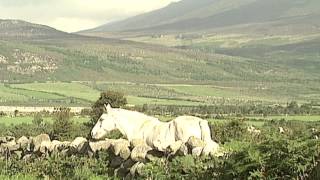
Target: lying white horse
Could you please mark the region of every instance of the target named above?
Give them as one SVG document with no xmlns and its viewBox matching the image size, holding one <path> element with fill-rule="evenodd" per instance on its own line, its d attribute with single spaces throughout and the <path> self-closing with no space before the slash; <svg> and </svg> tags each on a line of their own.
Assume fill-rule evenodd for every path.
<svg viewBox="0 0 320 180">
<path fill-rule="evenodd" d="M 100 139 L 106 136 L 110 132 L 114 130 L 119 130 L 130 142 L 134 140 L 142 140 L 148 145 L 161 151 L 165 151 L 170 145 L 172 145 L 178 141 L 187 142 L 189 138 L 193 136 L 200 139 L 204 141 L 206 145 L 203 150 L 203 154 L 215 154 L 220 146 L 211 139 L 211 134 L 208 122 L 202 119 L 196 117 L 188 116 L 182 116 L 177 118 L 170 122 L 161 122 L 156 118 L 148 116 L 142 113 L 121 109 L 112 108 L 110 105 L 106 106 L 107 113 L 103 114 L 98 121 L 92 130 L 91 133 L 92 138 L 96 139 Z"/>
</svg>

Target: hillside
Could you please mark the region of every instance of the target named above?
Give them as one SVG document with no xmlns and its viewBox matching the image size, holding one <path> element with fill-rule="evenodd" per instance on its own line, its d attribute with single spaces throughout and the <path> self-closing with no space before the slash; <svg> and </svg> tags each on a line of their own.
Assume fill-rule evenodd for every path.
<svg viewBox="0 0 320 180">
<path fill-rule="evenodd" d="M 287 29 L 292 29 L 292 33 L 296 33 L 303 29 L 312 32 L 319 32 L 320 28 L 320 22 L 316 19 L 320 19 L 320 3 L 316 0 L 256 0 L 240 0 L 236 1 L 232 0 L 182 0 L 182 1 L 171 4 L 165 8 L 136 16 L 119 22 L 103 25 L 94 29 L 82 32 L 86 34 L 104 32 L 123 32 L 166 33 L 170 32 L 173 33 L 206 31 L 214 31 L 220 29 L 235 27 L 241 32 L 246 27 L 252 30 L 255 27 L 261 27 L 254 30 L 257 32 L 263 31 L 263 33 L 271 31 L 274 26 L 279 28 L 277 32 Z"/>
<path fill-rule="evenodd" d="M 36 25 L 25 22 L 12 20 L 7 27 L 15 30 L 8 31 L 7 38 L 14 32 L 21 36 L 19 40 L 0 40 L 0 81 L 4 82 L 47 81 L 122 81 L 151 83 L 185 83 L 204 84 L 216 81 L 271 81 L 275 82 L 314 81 L 320 78 L 317 72 L 310 70 L 309 66 L 305 68 L 297 66 L 299 58 L 306 58 L 296 53 L 295 59 L 288 55 L 294 54 L 283 44 L 284 51 L 278 52 L 279 45 L 271 45 L 267 48 L 260 48 L 259 41 L 255 42 L 251 41 L 238 47 L 216 46 L 218 42 L 207 43 L 210 41 L 200 42 L 194 41 L 193 45 L 182 48 L 174 48 L 130 41 L 69 35 L 74 38 L 55 38 L 67 34 L 46 26 Z M 317 64 L 316 54 L 311 49 L 312 59 L 306 59 L 310 65 Z M 37 27 L 38 31 L 34 31 L 30 34 L 27 28 L 17 28 L 20 27 Z M 238 38 L 233 36 L 232 39 L 223 39 L 224 43 L 231 43 Z M 271 52 L 283 58 L 268 58 Z M 30 37 L 46 37 L 50 37 L 49 41 L 45 39 L 30 39 Z M 311 46 L 316 39 L 311 39 L 307 46 Z M 257 49 L 264 49 L 261 54 Z M 239 38 L 239 42 L 247 42 Z M 215 51 L 207 50 L 215 47 Z M 256 53 L 248 53 L 249 50 Z M 304 76 L 297 76 L 299 74 Z"/>
<path fill-rule="evenodd" d="M 271 81 L 275 82 L 314 81 L 320 78 L 318 73 L 307 68 L 296 66 L 297 62 L 287 57 L 293 53 L 287 48 L 280 52 L 280 61 L 273 60 L 269 60 L 270 53 L 277 53 L 277 46 L 271 46 L 268 48 L 260 48 L 259 42 L 255 43 L 244 44 L 240 47 L 232 47 L 214 46 L 207 42 L 203 43 L 195 41 L 192 45 L 184 48 L 175 48 L 130 41 L 80 36 L 76 36 L 73 38 L 58 38 L 32 40 L 28 38 L 22 38 L 18 40 L 4 40 L 0 41 L 0 81 L 4 82 L 47 81 L 122 81 L 151 83 L 182 83 L 205 84 L 215 81 Z M 317 64 L 318 59 L 305 59 L 311 64 Z M 247 53 L 247 51 L 256 52 L 255 48 L 264 50 L 264 53 Z M 205 49 L 215 48 L 215 51 L 207 50 Z M 299 54 L 296 54 L 296 60 L 298 61 Z M 318 56 L 313 52 L 312 57 Z M 231 40 L 224 39 L 226 43 Z M 213 40 L 212 44 L 217 44 Z M 307 43 L 311 45 L 315 43 Z M 304 76 L 296 76 L 300 74 Z"/>
<path fill-rule="evenodd" d="M 246 58 L 203 52 L 201 53 L 194 50 L 185 50 L 141 43 L 136 43 L 128 41 L 121 41 L 102 39 L 78 38 L 80 39 L 59 40 L 47 42 L 43 41 L 31 41 L 22 43 L 13 41 L 0 41 L 0 80 L 3 81 L 54 81 L 88 81 L 92 80 L 109 81 L 151 82 L 166 83 L 208 83 L 214 81 L 223 81 L 246 80 L 254 81 L 259 80 L 281 81 L 294 80 L 296 73 L 306 73 L 304 79 L 315 80 L 319 77 L 306 72 L 302 69 L 287 69 L 276 64 L 278 63 L 260 62 L 250 58 Z M 268 73 L 271 69 L 275 73 Z"/>
<path fill-rule="evenodd" d="M 70 34 L 60 31 L 57 30 L 48 26 L 30 23 L 25 21 L 17 20 L 4 20 L 0 19 L 0 39 L 27 39 L 50 38 L 60 38 L 72 36 Z"/>
<path fill-rule="evenodd" d="M 196 37 L 192 40 L 166 36 L 162 38 L 150 38 L 150 42 L 146 43 L 122 40 L 69 35 L 64 38 L 60 36 L 33 38 L 29 36 L 22 36 L 18 39 L 8 36 L 0 41 L 0 83 L 11 83 L 44 82 L 49 81 L 54 82 L 61 81 L 68 82 L 72 81 L 117 82 L 131 82 L 139 84 L 200 84 L 217 86 L 229 89 L 233 94 L 252 95 L 252 91 L 257 91 L 256 96 L 270 96 L 273 100 L 275 96 L 288 97 L 288 99 L 296 98 L 300 100 L 308 100 L 319 99 L 318 89 L 320 77 L 318 72 L 319 62 L 317 47 L 319 36 L 303 36 L 299 37 L 283 36 L 259 36 L 227 35 L 221 36 L 213 34 L 209 36 Z M 171 42 L 179 41 L 183 42 L 184 46 L 174 44 L 172 48 L 154 43 L 164 38 L 163 42 L 170 42 L 170 38 L 175 40 Z M 9 99 L 17 96 L 25 97 L 22 92 L 12 93 L 8 89 L 4 96 Z M 158 95 L 144 95 L 143 97 L 159 98 Z M 28 97 L 35 98 L 34 92 L 28 92 Z M 56 99 L 64 98 L 59 95 Z"/>
</svg>

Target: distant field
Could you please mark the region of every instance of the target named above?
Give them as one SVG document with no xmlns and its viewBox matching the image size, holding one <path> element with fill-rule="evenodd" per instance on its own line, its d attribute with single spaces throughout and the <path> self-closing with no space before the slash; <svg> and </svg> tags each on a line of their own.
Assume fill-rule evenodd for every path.
<svg viewBox="0 0 320 180">
<path fill-rule="evenodd" d="M 307 40 L 311 40 L 316 38 L 320 36 L 320 34 L 302 35 L 301 34 L 297 35 L 273 35 L 269 36 L 265 35 L 261 35 L 235 34 L 230 33 L 228 34 L 208 34 L 204 36 L 198 36 L 190 38 L 178 38 L 174 35 L 166 35 L 160 38 L 154 38 L 150 36 L 143 36 L 128 38 L 126 39 L 130 40 L 152 44 L 158 44 L 167 46 L 171 47 L 180 46 L 189 46 L 198 47 L 209 46 L 213 47 L 234 48 L 241 48 L 241 46 L 262 44 L 267 45 L 283 45 L 302 42 Z"/>
<path fill-rule="evenodd" d="M 34 83 L 30 84 L 18 84 L 12 85 L 12 87 L 17 88 L 25 89 L 34 91 L 50 93 L 51 94 L 55 94 L 70 97 L 72 97 L 85 100 L 92 101 L 98 98 L 100 93 L 98 91 L 86 86 L 82 85 L 78 83 Z"/>
<path fill-rule="evenodd" d="M 22 117 L 0 117 L 0 124 L 9 125 L 15 125 L 24 123 L 29 124 L 31 124 L 34 118 L 35 117 L 29 116 L 24 116 Z M 72 120 L 77 123 L 81 123 L 86 122 L 90 119 L 89 118 L 81 117 L 73 117 Z M 52 118 L 50 117 L 48 118 L 44 118 L 44 121 L 50 123 L 52 122 Z"/>
<path fill-rule="evenodd" d="M 303 116 L 275 116 L 259 117 L 246 117 L 250 119 L 255 119 L 272 120 L 281 120 L 283 119 L 288 121 L 292 120 L 303 121 L 319 121 L 320 123 L 320 116 L 311 116 L 305 115 Z"/>
<path fill-rule="evenodd" d="M 142 86 L 138 87 L 141 89 L 128 88 L 126 85 L 118 84 L 117 87 L 119 88 L 111 88 L 107 87 L 98 89 L 79 83 L 42 83 L 20 84 L 13 84 L 7 87 L 0 85 L 0 92 L 2 96 L 0 98 L 2 102 L 13 102 L 28 103 L 29 100 L 40 101 L 46 101 L 49 105 L 51 100 L 65 100 L 65 104 L 68 105 L 71 98 L 75 102 L 79 101 L 79 103 L 86 103 L 88 106 L 99 98 L 100 92 L 108 90 L 114 90 L 124 92 L 127 97 L 129 105 L 130 104 L 136 105 L 149 104 L 180 105 L 195 105 L 204 104 L 204 103 L 188 101 L 183 99 L 172 99 L 169 92 L 166 97 L 158 97 L 159 94 L 157 90 Z M 144 97 L 140 97 L 132 95 L 134 94 L 146 96 Z M 141 94 L 137 94 L 138 90 Z M 140 92 L 145 91 L 145 94 Z M 175 93 L 174 90 L 170 92 Z"/>
<path fill-rule="evenodd" d="M 236 99 L 251 100 L 267 100 L 272 101 L 272 99 L 267 99 L 267 97 L 258 97 L 254 94 L 250 96 L 249 96 L 245 90 L 241 88 L 231 87 L 227 87 L 207 86 L 200 85 L 186 86 L 181 86 L 178 85 L 174 86 L 168 86 L 166 87 L 174 90 L 178 92 L 185 93 L 195 96 L 215 97 L 226 98 Z"/>
<path fill-rule="evenodd" d="M 216 84 L 208 85 L 174 84 L 149 84 L 135 83 L 87 82 L 73 82 L 69 83 L 61 82 L 48 82 L 46 83 L 12 84 L 6 85 L 0 84 L 0 105 L 27 106 L 89 106 L 98 99 L 100 92 L 111 90 L 122 92 L 127 96 L 128 103 L 134 105 L 152 104 L 173 105 L 206 105 L 224 103 L 232 104 L 241 102 L 245 103 L 248 101 L 260 102 L 268 104 L 272 104 L 277 103 L 284 104 L 293 100 L 299 101 L 303 103 L 309 101 L 303 100 L 307 95 L 310 99 L 318 97 L 316 84 L 309 88 L 304 87 L 298 84 L 278 84 L 274 83 L 266 84 L 239 82 L 237 84 L 225 82 L 224 83 L 218 82 Z M 303 91 L 306 94 L 298 94 Z"/>
<path fill-rule="evenodd" d="M 136 97 L 132 96 L 128 96 L 127 98 L 129 103 L 130 104 L 138 105 L 149 104 L 170 105 L 180 105 L 189 106 L 200 105 L 204 105 L 205 103 L 196 102 L 181 100 L 162 99 L 152 98 Z"/>
</svg>

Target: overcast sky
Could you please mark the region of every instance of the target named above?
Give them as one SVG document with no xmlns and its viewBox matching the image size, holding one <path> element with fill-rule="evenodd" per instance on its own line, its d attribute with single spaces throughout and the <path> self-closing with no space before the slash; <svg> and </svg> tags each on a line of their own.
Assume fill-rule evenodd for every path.
<svg viewBox="0 0 320 180">
<path fill-rule="evenodd" d="M 35 23 L 48 25 L 57 29 L 69 32 L 73 32 L 91 28 L 113 21 L 118 20 L 141 13 L 151 11 L 165 6 L 174 1 L 179 1 L 177 0 L 0 0 L 0 19 L 19 19 Z"/>
</svg>

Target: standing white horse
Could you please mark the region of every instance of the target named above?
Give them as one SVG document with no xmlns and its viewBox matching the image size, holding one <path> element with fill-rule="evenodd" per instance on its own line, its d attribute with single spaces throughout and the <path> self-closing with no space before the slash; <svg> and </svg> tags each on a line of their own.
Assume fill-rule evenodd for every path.
<svg viewBox="0 0 320 180">
<path fill-rule="evenodd" d="M 103 114 L 98 121 L 92 130 L 91 133 L 92 138 L 96 139 L 100 139 L 106 136 L 110 132 L 114 130 L 119 130 L 130 142 L 133 140 L 143 140 L 148 145 L 161 151 L 165 151 L 170 145 L 172 145 L 178 141 L 187 142 L 192 136 L 200 139 L 204 141 L 206 145 L 203 150 L 203 154 L 213 154 L 217 152 L 219 145 L 211 139 L 211 134 L 209 126 L 207 121 L 196 117 L 188 116 L 181 116 L 169 122 L 162 122 L 155 118 L 138 112 L 121 109 L 112 108 L 109 104 L 106 107 L 107 113 Z"/>
</svg>

